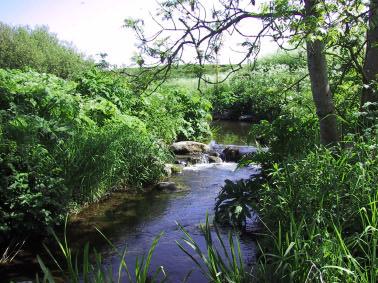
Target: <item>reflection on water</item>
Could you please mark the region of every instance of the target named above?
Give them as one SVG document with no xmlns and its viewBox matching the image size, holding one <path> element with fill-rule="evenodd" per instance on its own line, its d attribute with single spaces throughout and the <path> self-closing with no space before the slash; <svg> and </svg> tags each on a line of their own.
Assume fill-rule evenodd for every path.
<svg viewBox="0 0 378 283">
<path fill-rule="evenodd" d="M 193 262 L 178 248 L 176 242 L 184 236 L 175 223 L 180 223 L 202 247 L 206 246 L 198 225 L 205 222 L 206 213 L 212 216 L 216 196 L 226 179 L 235 180 L 246 179 L 259 172 L 257 167 L 249 167 L 236 170 L 237 163 L 222 163 L 218 164 L 202 164 L 185 168 L 182 173 L 171 177 L 170 181 L 182 184 L 191 189 L 184 192 L 163 194 L 151 193 L 140 195 L 127 194 L 123 192 L 114 193 L 110 198 L 97 204 L 90 205 L 79 214 L 71 219 L 68 232 L 69 240 L 75 249 L 82 247 L 86 242 L 90 242 L 91 246 L 104 253 L 105 263 L 116 271 L 119 263 L 114 253 L 95 229 L 97 226 L 120 250 L 127 245 L 128 251 L 126 259 L 131 270 L 134 266 L 136 258 L 147 252 L 153 240 L 160 232 L 165 232 L 155 251 L 152 261 L 151 270 L 155 270 L 162 265 L 169 276 L 169 282 L 181 282 L 190 270 L 195 269 Z M 217 143 L 241 145 L 252 144 L 248 141 L 249 123 L 229 122 L 214 122 L 213 126 L 219 129 L 214 136 Z M 247 262 L 253 261 L 255 256 L 255 244 L 253 240 L 244 236 L 241 240 L 241 248 Z M 197 268 L 192 274 L 188 282 L 206 282 Z M 225 238 L 229 231 L 220 231 Z M 23 274 L 23 270 L 19 270 L 19 274 Z"/>
<path fill-rule="evenodd" d="M 229 144 L 238 145 L 256 145 L 254 137 L 250 136 L 249 133 L 251 127 L 251 123 L 244 122 L 226 121 L 212 121 L 211 126 L 213 135 L 212 138 L 214 140 L 219 144 L 224 144 L 231 145 Z"/>
<path fill-rule="evenodd" d="M 105 262 L 117 270 L 118 264 L 117 258 L 106 245 L 101 245 L 99 238 L 95 239 L 90 227 L 94 225 L 99 226 L 115 245 L 121 249 L 127 244 L 128 252 L 126 260 L 132 269 L 134 266 L 136 257 L 146 253 L 154 237 L 160 233 L 165 232 L 155 251 L 152 262 L 152 271 L 162 265 L 169 276 L 169 282 L 181 282 L 188 272 L 195 267 L 188 257 L 178 248 L 176 241 L 181 239 L 183 235 L 176 225 L 176 221 L 185 227 L 203 248 L 205 244 L 198 225 L 205 222 L 206 213 L 213 214 L 214 200 L 225 179 L 237 180 L 247 178 L 252 174 L 256 174 L 258 169 L 254 168 L 246 168 L 235 170 L 237 163 L 224 163 L 222 164 L 203 164 L 185 168 L 182 174 L 172 177 L 171 181 L 188 185 L 192 189 L 184 193 L 154 194 L 132 199 L 120 196 L 115 200 L 111 199 L 93 208 L 89 208 L 78 218 L 71 231 L 75 241 L 80 240 L 90 240 L 99 249 L 106 254 Z M 247 238 L 241 240 L 241 246 L 246 260 L 251 262 L 254 258 L 255 247 L 253 241 Z M 194 271 L 188 282 L 203 282 L 204 278 L 199 272 Z M 223 236 L 226 237 L 227 231 L 222 231 Z"/>
</svg>

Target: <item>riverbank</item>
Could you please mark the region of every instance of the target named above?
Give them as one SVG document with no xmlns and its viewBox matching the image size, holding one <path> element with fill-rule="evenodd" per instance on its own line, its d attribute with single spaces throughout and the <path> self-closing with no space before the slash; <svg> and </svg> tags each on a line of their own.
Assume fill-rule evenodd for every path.
<svg viewBox="0 0 378 283">
<path fill-rule="evenodd" d="M 84 244 L 88 242 L 106 255 L 110 252 L 110 248 L 94 227 L 98 227 L 113 243 L 122 245 L 127 243 L 132 249 L 129 261 L 134 262 L 136 256 L 141 255 L 155 236 L 164 230 L 168 236 L 161 238 L 162 247 L 158 246 L 154 256 L 153 267 L 159 266 L 171 254 L 178 256 L 183 263 L 179 269 L 171 271 L 176 279 L 188 272 L 184 267 L 191 262 L 177 248 L 174 241 L 179 240 L 181 236 L 175 224 L 176 220 L 200 238 L 199 224 L 204 222 L 207 211 L 212 215 L 214 200 L 225 179 L 239 180 L 243 178 L 247 179 L 251 174 L 255 174 L 257 169 L 249 168 L 235 171 L 237 163 L 213 163 L 211 164 L 198 164 L 191 166 L 183 167 L 183 171 L 164 180 L 185 186 L 188 190 L 175 192 L 161 193 L 150 187 L 141 194 L 139 190 L 129 191 L 115 191 L 110 193 L 104 198 L 93 204 L 89 204 L 78 213 L 70 217 L 67 233 L 71 247 L 75 250 L 81 250 Z M 232 136 L 234 141 L 239 140 L 236 144 L 242 144 L 248 136 L 247 125 L 242 123 L 216 122 L 216 127 L 221 130 L 214 136 L 222 142 L 230 139 L 221 140 L 219 132 Z M 30 257 L 26 257 L 24 264 L 28 266 L 26 275 L 19 274 L 19 279 L 33 278 L 34 273 L 40 269 L 36 260 L 30 261 Z M 254 257 L 250 248 L 253 243 L 246 239 L 242 246 L 249 263 Z M 21 262 L 17 267 L 10 268 L 5 273 L 16 275 L 18 271 L 23 270 Z M 34 247 L 35 254 L 43 252 L 43 246 Z M 174 260 L 164 263 L 170 270 L 175 261 Z M 44 242 L 50 247 L 56 245 L 51 242 Z M 227 234 L 227 228 L 222 235 Z M 47 254 L 43 258 L 48 259 Z M 152 225 L 149 229 L 147 225 Z M 18 278 L 13 276 L 8 278 Z M 20 254 L 20 258 L 24 257 Z"/>
</svg>

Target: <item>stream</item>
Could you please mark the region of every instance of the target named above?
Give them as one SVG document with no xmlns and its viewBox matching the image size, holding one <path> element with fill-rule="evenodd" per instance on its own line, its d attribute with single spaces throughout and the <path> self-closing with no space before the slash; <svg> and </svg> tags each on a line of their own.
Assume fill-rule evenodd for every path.
<svg viewBox="0 0 378 283">
<path fill-rule="evenodd" d="M 172 176 L 167 180 L 184 186 L 189 189 L 182 192 L 160 193 L 150 193 L 143 195 L 126 194 L 121 192 L 115 193 L 109 198 L 97 204 L 91 205 L 73 218 L 68 228 L 69 241 L 78 248 L 88 241 L 99 251 L 103 253 L 104 261 L 107 266 L 112 266 L 116 275 L 119 264 L 119 260 L 115 253 L 93 227 L 98 227 L 120 251 L 127 245 L 126 261 L 131 271 L 134 267 L 136 258 L 147 252 L 154 238 L 162 232 L 164 233 L 160 240 L 152 257 L 151 272 L 163 266 L 168 278 L 168 282 L 181 282 L 185 278 L 189 271 L 193 270 L 187 282 L 206 282 L 205 278 L 198 270 L 190 258 L 181 251 L 177 245 L 176 240 L 185 245 L 181 239 L 185 236 L 177 226 L 176 221 L 181 224 L 201 247 L 205 247 L 204 239 L 199 227 L 200 223 L 205 223 L 207 212 L 212 219 L 216 195 L 226 179 L 235 180 L 246 179 L 253 175 L 258 174 L 259 168 L 255 167 L 248 167 L 237 169 L 237 163 L 223 162 L 225 163 L 201 164 L 185 167 L 181 173 Z M 217 143 L 225 144 L 248 145 L 247 135 L 250 124 L 234 122 L 213 122 L 216 129 L 215 139 Z M 246 262 L 251 263 L 255 260 L 256 244 L 250 236 L 239 237 L 242 252 Z M 220 229 L 222 237 L 227 240 L 228 229 Z M 190 246 L 185 246 L 191 251 Z"/>
</svg>

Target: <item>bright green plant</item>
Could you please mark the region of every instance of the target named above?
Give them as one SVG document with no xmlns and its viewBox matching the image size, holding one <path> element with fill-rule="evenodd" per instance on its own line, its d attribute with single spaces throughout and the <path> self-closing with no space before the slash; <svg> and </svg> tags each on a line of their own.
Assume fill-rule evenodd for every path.
<svg viewBox="0 0 378 283">
<path fill-rule="evenodd" d="M 371 283 L 376 281 L 378 275 L 376 254 L 378 237 L 377 232 L 377 196 L 374 196 L 366 207 L 361 207 L 356 213 L 360 218 L 361 226 L 355 229 L 354 233 L 350 233 L 350 228 L 336 223 L 339 219 L 330 217 L 328 229 L 313 221 L 309 223 L 293 215 L 287 227 L 280 224 L 275 232 L 269 231 L 267 239 L 262 240 L 261 255 L 255 270 L 256 282 L 358 282 Z M 265 245 L 270 246 L 268 250 Z"/>
<path fill-rule="evenodd" d="M 137 117 L 131 115 L 100 93 L 84 95 L 77 93 L 77 84 L 60 79 L 52 75 L 40 74 L 32 71 L 22 72 L 17 70 L 7 71 L 0 69 L 0 119 L 1 123 L 0 142 L 0 190 L 2 197 L 0 204 L 0 233 L 9 235 L 13 232 L 32 231 L 36 233 L 42 232 L 46 226 L 53 226 L 62 222 L 63 216 L 72 202 L 80 205 L 85 202 L 97 200 L 107 192 L 117 187 L 130 186 L 140 187 L 151 184 L 162 176 L 164 164 L 170 157 L 165 145 L 155 140 L 156 136 L 148 131 L 148 126 Z M 117 92 L 108 86 L 109 96 L 116 103 L 115 97 L 128 92 Z"/>
<path fill-rule="evenodd" d="M 216 199 L 215 208 L 215 220 L 220 223 L 227 224 L 231 225 L 237 228 L 241 228 L 245 229 L 246 225 L 246 221 L 252 217 L 252 206 L 256 201 L 256 194 L 254 190 L 254 183 L 260 182 L 260 177 L 249 181 L 241 180 L 234 182 L 229 180 L 225 180 L 225 185 L 223 186 Z"/>
<path fill-rule="evenodd" d="M 57 243 L 64 259 L 64 263 L 59 263 L 58 260 L 49 249 L 45 246 L 46 251 L 47 251 L 59 272 L 59 276 L 53 276 L 51 269 L 47 267 L 41 257 L 37 256 L 38 261 L 43 273 L 42 279 L 37 276 L 36 281 L 44 283 L 46 282 L 51 283 L 59 282 L 63 277 L 65 281 L 75 283 L 82 282 L 86 283 L 93 282 L 103 283 L 104 282 L 119 282 L 140 283 L 164 282 L 167 278 L 163 268 L 159 268 L 154 274 L 150 275 L 150 266 L 153 253 L 162 235 L 155 237 L 147 254 L 141 257 L 136 259 L 136 265 L 134 270 L 130 270 L 126 262 L 125 257 L 127 253 L 127 246 L 121 252 L 102 232 L 98 230 L 118 257 L 119 263 L 118 270 L 115 271 L 105 265 L 103 261 L 102 254 L 96 251 L 96 249 L 90 250 L 89 242 L 84 246 L 82 254 L 74 253 L 67 240 L 66 233 L 66 226 L 63 240 L 59 239 L 57 235 L 52 230 L 51 232 Z M 163 275 L 163 279 L 157 279 L 159 275 Z M 79 258 L 82 258 L 82 262 L 79 263 Z"/>
<path fill-rule="evenodd" d="M 230 232 L 228 235 L 228 240 L 226 243 L 223 239 L 218 229 L 214 224 L 215 236 L 220 246 L 220 249 L 214 240 L 208 217 L 207 215 L 205 225 L 201 226 L 201 229 L 205 239 L 206 247 L 206 251 L 202 251 L 201 247 L 194 240 L 181 224 L 177 224 L 186 237 L 182 239 L 195 253 L 197 257 L 184 247 L 181 243 L 177 242 L 180 249 L 194 262 L 196 266 L 210 282 L 222 283 L 227 282 L 243 283 L 250 282 L 252 278 L 251 272 L 247 270 L 240 248 L 239 242 Z"/>
<path fill-rule="evenodd" d="M 252 159 L 265 165 L 280 161 L 290 157 L 299 157 L 304 155 L 309 150 L 315 147 L 318 135 L 317 132 L 318 123 L 315 116 L 310 114 L 300 117 L 301 118 L 288 113 L 278 116 L 275 120 L 271 122 L 264 120 L 257 124 L 252 125 L 250 135 L 255 137 L 260 146 L 268 148 L 270 149 L 267 151 L 260 151 L 258 155 L 254 156 Z"/>
<path fill-rule="evenodd" d="M 358 136 L 351 136 L 345 148 L 337 147 L 332 149 L 318 148 L 299 159 L 287 159 L 283 165 L 274 164 L 266 182 L 258 188 L 259 201 L 256 207 L 267 228 L 268 238 L 261 240 L 262 255 L 257 270 L 261 282 L 375 282 L 377 277 L 376 258 L 377 236 L 377 197 L 376 193 L 377 171 L 375 151 L 376 143 L 374 136 L 367 140 Z"/>
</svg>

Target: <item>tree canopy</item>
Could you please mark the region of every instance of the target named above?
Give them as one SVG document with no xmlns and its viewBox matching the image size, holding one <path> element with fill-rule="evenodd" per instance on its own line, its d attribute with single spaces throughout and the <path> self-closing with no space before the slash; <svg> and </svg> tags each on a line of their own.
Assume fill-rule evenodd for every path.
<svg viewBox="0 0 378 283">
<path fill-rule="evenodd" d="M 320 136 L 322 144 L 333 144 L 339 140 L 335 109 L 332 92 L 328 80 L 329 72 L 327 62 L 327 56 L 336 56 L 342 61 L 342 66 L 331 66 L 340 72 L 340 84 L 345 73 L 354 68 L 360 75 L 361 81 L 361 87 L 368 84 L 375 79 L 376 69 L 367 80 L 363 66 L 375 65 L 368 57 L 364 57 L 364 49 L 370 46 L 376 49 L 374 44 L 370 43 L 374 37 L 373 32 L 375 24 L 372 18 L 376 17 L 376 1 L 333 0 L 329 1 L 315 0 L 277 0 L 268 2 L 262 1 L 240 0 L 236 1 L 226 0 L 209 1 L 191 0 L 169 0 L 161 3 L 159 9 L 155 15 L 154 20 L 158 27 L 155 33 L 147 34 L 144 29 L 144 21 L 139 19 L 129 19 L 125 20 L 125 26 L 133 29 L 139 41 L 138 47 L 140 52 L 136 59 L 140 66 L 157 67 L 157 73 L 168 73 L 172 65 L 187 61 L 186 52 L 192 52 L 197 63 L 201 65 L 207 62 L 214 62 L 225 41 L 234 35 L 238 39 L 239 53 L 243 52 L 243 57 L 237 62 L 233 62 L 239 68 L 247 61 L 255 61 L 260 51 L 262 38 L 267 38 L 283 49 L 291 49 L 306 48 L 309 74 L 311 79 L 313 97 L 320 124 Z M 199 71 L 199 77 L 205 80 L 201 75 Z"/>
</svg>

